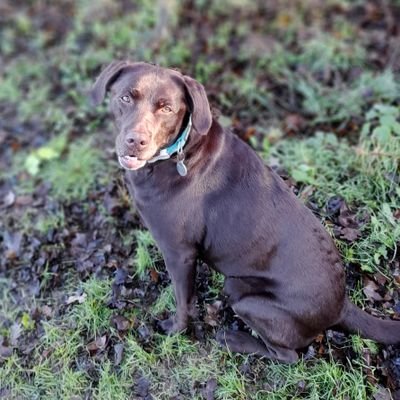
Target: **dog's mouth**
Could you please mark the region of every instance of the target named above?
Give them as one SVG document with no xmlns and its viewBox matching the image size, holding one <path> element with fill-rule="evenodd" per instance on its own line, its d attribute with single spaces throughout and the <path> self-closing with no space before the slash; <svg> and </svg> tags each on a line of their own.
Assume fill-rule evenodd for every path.
<svg viewBox="0 0 400 400">
<path fill-rule="evenodd" d="M 124 169 L 131 170 L 136 170 L 143 167 L 147 162 L 146 160 L 141 160 L 136 157 L 127 155 L 123 156 L 118 156 L 118 159 L 120 164 Z"/>
</svg>

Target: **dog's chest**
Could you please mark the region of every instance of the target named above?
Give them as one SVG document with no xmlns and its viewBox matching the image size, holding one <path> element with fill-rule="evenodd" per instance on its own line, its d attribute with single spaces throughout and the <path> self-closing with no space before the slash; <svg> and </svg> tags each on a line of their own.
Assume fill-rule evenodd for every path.
<svg viewBox="0 0 400 400">
<path fill-rule="evenodd" d="M 174 242 L 179 242 L 183 240 L 190 242 L 198 241 L 201 235 L 202 227 L 201 199 L 195 192 L 190 184 L 182 184 L 184 177 L 179 177 L 175 168 L 173 179 L 167 178 L 149 176 L 147 180 L 140 178 L 134 177 L 127 175 L 127 183 L 130 194 L 141 217 L 146 227 L 150 230 L 157 242 L 168 242 L 172 247 Z"/>
</svg>

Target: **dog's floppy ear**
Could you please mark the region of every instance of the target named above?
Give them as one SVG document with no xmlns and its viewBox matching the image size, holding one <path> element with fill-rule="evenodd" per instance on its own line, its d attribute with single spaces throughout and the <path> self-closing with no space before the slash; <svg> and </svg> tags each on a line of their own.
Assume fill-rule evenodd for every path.
<svg viewBox="0 0 400 400">
<path fill-rule="evenodd" d="M 124 68 L 131 64 L 126 61 L 114 61 L 105 68 L 100 74 L 93 86 L 90 92 L 90 99 L 93 105 L 96 106 L 102 102 L 108 89 L 112 83 L 116 80 L 121 73 Z"/>
<path fill-rule="evenodd" d="M 212 122 L 212 116 L 209 104 L 205 90 L 203 86 L 198 82 L 194 79 L 188 76 L 184 75 L 183 77 L 184 81 L 187 91 L 189 99 L 189 107 L 192 114 L 192 121 L 194 129 L 200 134 L 203 135 L 207 134 L 211 126 Z"/>
</svg>

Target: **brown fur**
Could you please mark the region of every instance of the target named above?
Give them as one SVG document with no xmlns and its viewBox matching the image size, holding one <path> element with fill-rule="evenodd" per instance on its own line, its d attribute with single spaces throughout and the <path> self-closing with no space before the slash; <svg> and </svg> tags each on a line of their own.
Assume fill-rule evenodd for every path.
<svg viewBox="0 0 400 400">
<path fill-rule="evenodd" d="M 318 333 L 332 326 L 338 326 L 387 344 L 400 342 L 400 323 L 374 318 L 350 303 L 346 297 L 344 269 L 334 242 L 317 219 L 293 194 L 279 177 L 267 167 L 251 148 L 212 119 L 204 88 L 196 81 L 175 71 L 141 63 L 117 62 L 106 68 L 95 83 L 92 94 L 95 102 L 100 102 L 109 88 L 112 94 L 111 106 L 119 132 L 116 145 L 118 155 L 128 154 L 146 162 L 164 146 L 173 141 L 186 126 L 189 112 L 192 113 L 193 128 L 184 150 L 188 173 L 185 177 L 178 176 L 174 159 L 148 164 L 135 171 L 127 171 L 126 180 L 143 221 L 154 237 L 162 253 L 174 286 L 177 305 L 176 315 L 163 323 L 164 329 L 169 333 L 184 330 L 191 315 L 195 315 L 195 268 L 198 257 L 226 276 L 224 290 L 233 309 L 260 336 L 259 340 L 243 332 L 227 332 L 219 337 L 234 351 L 252 352 L 285 362 L 297 361 L 296 350 L 309 344 Z M 160 100 L 169 101 L 174 113 L 163 114 L 159 112 Z M 121 104 L 121 96 L 133 89 L 134 104 Z M 145 145 L 126 145 L 126 136 L 132 135 L 134 143 L 141 139 Z"/>
</svg>

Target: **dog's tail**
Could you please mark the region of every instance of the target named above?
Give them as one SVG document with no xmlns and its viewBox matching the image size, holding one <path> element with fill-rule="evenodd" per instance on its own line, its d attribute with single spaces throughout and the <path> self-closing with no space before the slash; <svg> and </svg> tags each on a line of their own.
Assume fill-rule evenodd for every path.
<svg viewBox="0 0 400 400">
<path fill-rule="evenodd" d="M 335 325 L 351 333 L 358 333 L 363 337 L 374 340 L 380 343 L 388 345 L 400 343 L 400 321 L 384 320 L 374 317 L 370 315 L 353 304 L 346 298 L 345 303 L 340 321 Z"/>
</svg>

